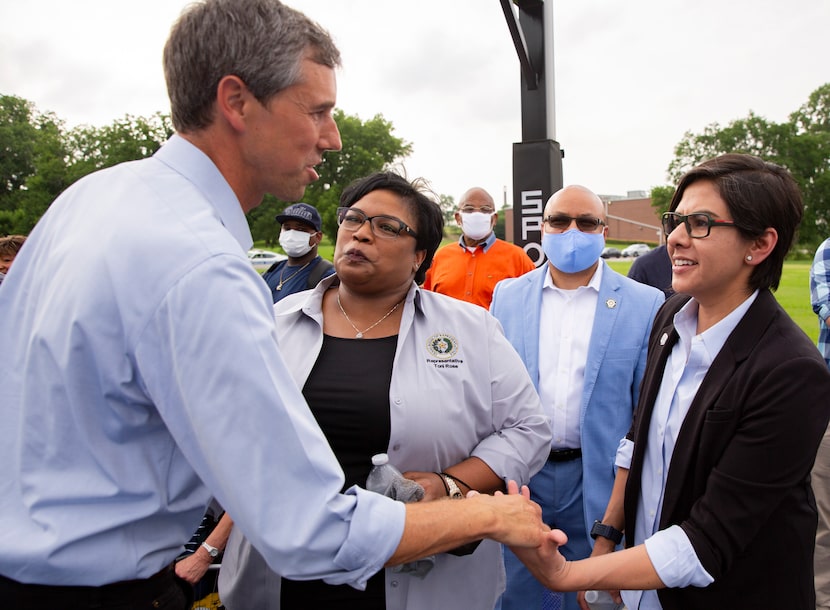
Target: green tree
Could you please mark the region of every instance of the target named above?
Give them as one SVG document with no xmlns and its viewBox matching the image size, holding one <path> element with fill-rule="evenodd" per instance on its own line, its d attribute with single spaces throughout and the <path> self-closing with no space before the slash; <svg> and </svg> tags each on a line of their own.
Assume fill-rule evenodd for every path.
<svg viewBox="0 0 830 610">
<path fill-rule="evenodd" d="M 815 90 L 804 105 L 790 115 L 788 121 L 778 124 L 750 112 L 747 118 L 734 120 L 724 127 L 714 123 L 707 126 L 701 134 L 687 132 L 675 148 L 675 157 L 668 169 L 669 178 L 675 183 L 690 168 L 705 160 L 721 154 L 733 152 L 753 154 L 788 168 L 799 185 L 804 199 L 805 213 L 799 235 L 799 244 L 809 248 L 815 247 L 830 231 L 830 82 Z"/>
<path fill-rule="evenodd" d="M 67 169 L 70 183 L 94 171 L 113 166 L 119 163 L 145 158 L 154 154 L 173 133 L 172 123 L 168 115 L 156 113 L 148 118 L 128 115 L 102 127 L 86 126 L 76 127 L 67 134 L 67 141 L 70 152 L 70 156 Z"/>
<path fill-rule="evenodd" d="M 665 212 L 669 210 L 670 204 L 675 191 L 674 186 L 657 186 L 652 188 L 650 192 L 651 204 L 657 214 L 660 216 Z"/>
<path fill-rule="evenodd" d="M 40 113 L 31 102 L 15 96 L 3 95 L 0 99 L 0 234 L 20 233 L 27 234 L 51 202 L 68 184 L 65 176 L 66 144 L 63 135 L 63 124 L 53 113 Z"/>
<path fill-rule="evenodd" d="M 789 122 L 793 130 L 793 135 L 784 151 L 786 158 L 786 165 L 799 183 L 805 202 L 805 218 L 801 225 L 799 242 L 812 250 L 830 234 L 830 82 L 813 92 L 806 103 L 789 116 Z"/>
<path fill-rule="evenodd" d="M 53 113 L 40 113 L 32 103 L 15 96 L 0 96 L 0 197 L 0 234 L 15 233 L 27 234 L 58 195 L 72 183 L 89 173 L 125 161 L 143 158 L 153 154 L 173 132 L 169 117 L 158 113 L 149 118 L 127 116 L 103 127 L 80 126 L 69 131 Z"/>
</svg>

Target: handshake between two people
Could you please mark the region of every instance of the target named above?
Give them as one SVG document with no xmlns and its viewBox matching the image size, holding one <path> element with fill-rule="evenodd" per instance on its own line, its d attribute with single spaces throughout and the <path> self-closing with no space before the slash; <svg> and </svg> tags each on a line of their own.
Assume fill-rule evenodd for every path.
<svg viewBox="0 0 830 610">
<path fill-rule="evenodd" d="M 413 561 L 423 556 L 447 551 L 482 538 L 488 538 L 506 545 L 524 562 L 536 578 L 549 588 L 554 588 L 558 581 L 558 576 L 566 567 L 566 561 L 557 549 L 568 540 L 562 530 L 553 530 L 543 522 L 541 508 L 530 499 L 530 490 L 524 485 L 520 490 L 516 482 L 509 481 L 506 494 L 498 490 L 492 495 L 470 491 L 464 501 L 417 502 L 406 504 L 407 517 L 403 536 L 397 550 L 386 564 L 392 566 Z"/>
<path fill-rule="evenodd" d="M 530 499 L 530 490 L 524 485 L 520 490 L 516 482 L 509 481 L 506 494 L 497 490 L 492 496 L 470 490 L 464 501 L 414 502 L 406 505 L 407 519 L 400 545 L 386 565 L 391 566 L 415 560 L 426 555 L 444 552 L 483 538 L 491 539 L 508 546 L 539 582 L 549 589 L 557 591 L 577 591 L 598 590 L 612 592 L 612 597 L 619 599 L 619 589 L 655 589 L 664 587 L 653 566 L 643 545 L 619 551 L 599 545 L 590 558 L 568 562 L 558 549 L 568 541 L 565 532 L 551 528 L 543 522 L 541 508 Z"/>
</svg>

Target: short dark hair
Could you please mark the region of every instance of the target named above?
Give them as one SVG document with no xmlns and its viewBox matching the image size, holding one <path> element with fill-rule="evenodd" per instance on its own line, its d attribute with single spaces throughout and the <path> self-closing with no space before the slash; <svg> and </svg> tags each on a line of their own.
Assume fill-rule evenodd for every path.
<svg viewBox="0 0 830 610">
<path fill-rule="evenodd" d="M 340 66 L 340 55 L 329 34 L 317 24 L 302 13 L 284 5 L 278 0 L 204 0 L 187 7 L 172 28 L 164 49 L 163 62 L 174 128 L 180 132 L 194 131 L 210 126 L 218 85 L 221 79 L 228 75 L 237 75 L 263 105 L 276 94 L 298 82 L 301 75 L 302 60 L 307 57 L 318 64 L 333 68 Z"/>
<path fill-rule="evenodd" d="M 416 242 L 416 250 L 426 250 L 426 255 L 414 278 L 417 284 L 423 283 L 434 256 L 443 239 L 444 217 L 433 193 L 423 179 L 416 179 L 411 182 L 395 172 L 378 172 L 356 180 L 344 189 L 340 198 L 340 206 L 349 207 L 373 191 L 386 190 L 397 194 L 412 210 L 416 218 L 416 226 L 411 228 L 417 233 Z"/>
<path fill-rule="evenodd" d="M 711 181 L 728 208 L 733 220 L 741 234 L 749 239 L 757 239 L 770 226 L 778 232 L 778 242 L 768 257 L 754 268 L 749 280 L 751 289 L 778 289 L 785 257 L 794 243 L 803 214 L 803 203 L 799 188 L 789 171 L 782 167 L 752 155 L 732 153 L 723 155 L 706 161 L 688 171 L 680 180 L 670 205 L 670 211 L 676 210 L 686 189 L 693 183 L 703 180 Z"/>
<path fill-rule="evenodd" d="M 0 256 L 16 256 L 26 240 L 26 236 L 22 235 L 9 235 L 4 237 L 0 237 Z"/>
</svg>

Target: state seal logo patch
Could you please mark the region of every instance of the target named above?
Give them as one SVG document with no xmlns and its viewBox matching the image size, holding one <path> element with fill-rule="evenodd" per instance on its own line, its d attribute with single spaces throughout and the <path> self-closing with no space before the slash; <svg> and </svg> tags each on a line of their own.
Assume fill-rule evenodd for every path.
<svg viewBox="0 0 830 610">
<path fill-rule="evenodd" d="M 427 349 L 433 357 L 444 360 L 454 357 L 458 350 L 458 343 L 456 338 L 447 334 L 436 334 L 429 338 L 427 342 Z"/>
</svg>

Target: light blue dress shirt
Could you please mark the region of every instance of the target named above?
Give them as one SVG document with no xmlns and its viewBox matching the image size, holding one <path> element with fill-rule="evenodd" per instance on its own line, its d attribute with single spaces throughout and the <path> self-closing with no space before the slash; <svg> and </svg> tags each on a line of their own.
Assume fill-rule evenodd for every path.
<svg viewBox="0 0 830 610">
<path fill-rule="evenodd" d="M 227 182 L 206 155 L 176 135 L 151 159 L 123 164 L 82 179 L 56 200 L 31 234 L 0 291 L 0 411 L 3 423 L 0 427 L 0 573 L 17 581 L 58 585 L 96 585 L 153 575 L 175 558 L 195 530 L 212 493 L 275 570 L 294 577 L 322 577 L 360 586 L 390 558 L 402 535 L 405 516 L 403 505 L 357 488 L 340 495 L 343 473 L 285 366 L 277 346 L 269 290 L 245 257 L 252 240 L 241 206 Z"/>
<path fill-rule="evenodd" d="M 635 545 L 644 544 L 649 557 L 662 582 L 668 587 L 707 586 L 714 580 L 701 564 L 687 535 L 678 524 L 659 531 L 659 526 L 667 475 L 677 439 L 690 406 L 709 368 L 728 338 L 758 295 L 757 290 L 725 318 L 701 334 L 697 334 L 698 304 L 693 298 L 674 315 L 674 323 L 679 339 L 667 361 L 649 427 L 635 527 Z M 627 607 L 645 610 L 662 608 L 655 590 L 647 591 L 623 591 L 623 598 Z M 616 464 L 625 468 L 630 467 L 633 444 L 629 440 L 623 439 Z"/>
</svg>

